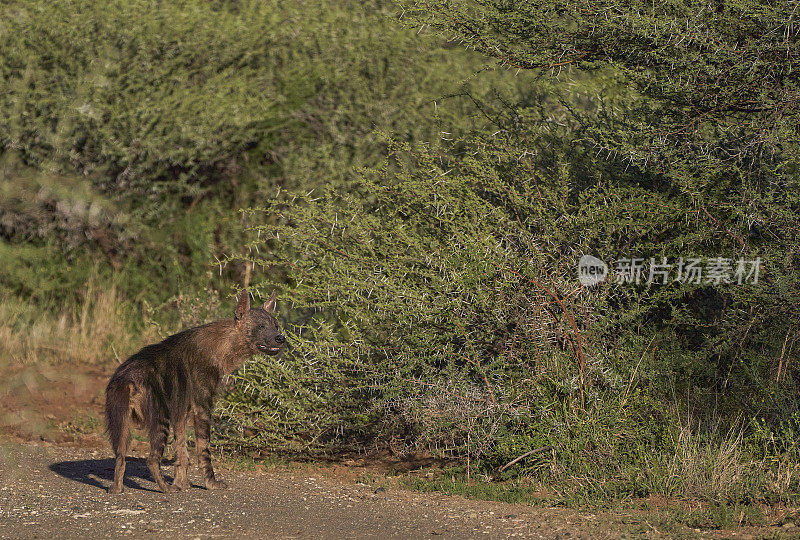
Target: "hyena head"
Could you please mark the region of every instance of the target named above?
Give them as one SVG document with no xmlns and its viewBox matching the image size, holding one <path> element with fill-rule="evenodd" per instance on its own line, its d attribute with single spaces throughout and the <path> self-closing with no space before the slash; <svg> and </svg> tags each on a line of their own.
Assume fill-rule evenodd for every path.
<svg viewBox="0 0 800 540">
<path fill-rule="evenodd" d="M 237 324 L 246 336 L 252 354 L 262 353 L 272 355 L 278 354 L 285 344 L 286 340 L 279 330 L 276 319 L 273 315 L 275 306 L 276 296 L 275 290 L 267 301 L 258 308 L 250 308 L 249 292 L 245 289 L 241 294 L 235 312 L 235 319 Z"/>
</svg>

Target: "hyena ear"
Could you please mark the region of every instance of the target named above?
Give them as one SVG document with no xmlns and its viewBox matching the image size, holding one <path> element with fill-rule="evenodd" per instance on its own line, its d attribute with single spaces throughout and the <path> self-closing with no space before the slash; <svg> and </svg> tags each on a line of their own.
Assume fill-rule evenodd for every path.
<svg viewBox="0 0 800 540">
<path fill-rule="evenodd" d="M 239 320 L 245 316 L 250 309 L 250 302 L 249 293 L 245 288 L 240 294 L 237 306 L 236 307 L 234 315 L 236 320 Z"/>
<path fill-rule="evenodd" d="M 267 301 L 265 301 L 261 308 L 271 314 L 274 312 L 275 305 L 276 301 L 276 292 L 274 289 Z"/>
</svg>

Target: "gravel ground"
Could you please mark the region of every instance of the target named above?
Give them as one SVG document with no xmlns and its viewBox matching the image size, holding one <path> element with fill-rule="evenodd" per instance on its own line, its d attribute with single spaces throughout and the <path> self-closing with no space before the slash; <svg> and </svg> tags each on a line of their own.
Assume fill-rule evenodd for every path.
<svg viewBox="0 0 800 540">
<path fill-rule="evenodd" d="M 385 538 L 414 538 L 436 536 L 448 538 L 483 537 L 542 537 L 549 538 L 618 537 L 626 532 L 606 524 L 598 528 L 595 516 L 564 509 L 539 509 L 531 506 L 469 500 L 440 494 L 426 494 L 391 488 L 386 490 L 304 469 L 268 472 L 219 470 L 218 477 L 229 483 L 229 490 L 211 492 L 199 487 L 199 473 L 192 471 L 195 488 L 168 496 L 156 491 L 144 462 L 138 459 L 129 459 L 125 493 L 113 496 L 104 492 L 113 477 L 113 462 L 106 452 L 75 448 L 9 443 L 0 448 L 0 538 L 96 538 L 158 536 L 197 538 L 217 537 L 346 538 L 376 537 Z"/>
</svg>

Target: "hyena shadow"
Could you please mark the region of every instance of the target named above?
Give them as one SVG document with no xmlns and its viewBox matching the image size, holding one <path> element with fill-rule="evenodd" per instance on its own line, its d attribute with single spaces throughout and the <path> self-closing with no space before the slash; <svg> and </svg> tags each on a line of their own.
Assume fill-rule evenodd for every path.
<svg viewBox="0 0 800 540">
<path fill-rule="evenodd" d="M 115 461 L 112 457 L 107 459 L 92 459 L 58 462 L 48 466 L 50 470 L 65 478 L 91 486 L 99 488 L 105 491 L 114 479 Z M 140 458 L 128 458 L 128 463 L 124 485 L 129 488 L 142 491 L 159 492 L 154 483 L 151 473 L 146 464 L 145 460 Z M 165 475 L 166 479 L 171 481 L 172 479 Z"/>
</svg>

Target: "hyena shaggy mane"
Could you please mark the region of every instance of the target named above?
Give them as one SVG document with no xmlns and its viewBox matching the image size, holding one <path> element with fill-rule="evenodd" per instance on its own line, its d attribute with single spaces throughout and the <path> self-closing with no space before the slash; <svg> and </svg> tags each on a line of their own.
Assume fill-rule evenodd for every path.
<svg viewBox="0 0 800 540">
<path fill-rule="evenodd" d="M 190 488 L 187 473 L 189 459 L 186 441 L 186 426 L 189 415 L 193 418 L 199 467 L 203 470 L 206 489 L 225 488 L 226 483 L 216 480 L 210 457 L 209 442 L 213 402 L 222 378 L 255 354 L 278 354 L 286 342 L 274 318 L 275 292 L 260 308 L 250 309 L 249 294 L 245 289 L 240 295 L 233 319 L 222 320 L 186 330 L 171 336 L 159 343 L 144 347 L 119 366 L 110 379 L 106 391 L 106 423 L 116 461 L 114 480 L 109 493 L 120 493 L 123 488 L 126 455 L 130 442 L 130 428 L 134 426 L 149 431 L 150 451 L 147 464 L 159 489 L 167 493 Z M 176 451 L 175 476 L 171 486 L 165 483 L 160 466 L 171 423 L 174 432 Z"/>
</svg>

